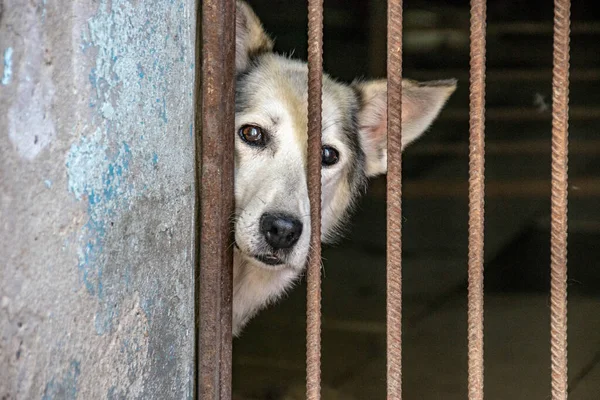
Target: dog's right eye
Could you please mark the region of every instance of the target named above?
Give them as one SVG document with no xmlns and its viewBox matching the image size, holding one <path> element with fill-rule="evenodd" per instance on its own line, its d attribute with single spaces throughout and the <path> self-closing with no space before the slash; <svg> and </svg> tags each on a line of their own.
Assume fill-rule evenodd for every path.
<svg viewBox="0 0 600 400">
<path fill-rule="evenodd" d="M 329 166 L 336 164 L 339 160 L 339 152 L 334 148 L 330 146 L 323 146 L 322 149 L 322 165 L 326 167 Z"/>
<path fill-rule="evenodd" d="M 261 147 L 266 144 L 266 140 L 265 135 L 260 127 L 252 125 L 243 125 L 239 131 L 239 135 L 243 141 L 252 146 L 257 146 Z"/>
</svg>

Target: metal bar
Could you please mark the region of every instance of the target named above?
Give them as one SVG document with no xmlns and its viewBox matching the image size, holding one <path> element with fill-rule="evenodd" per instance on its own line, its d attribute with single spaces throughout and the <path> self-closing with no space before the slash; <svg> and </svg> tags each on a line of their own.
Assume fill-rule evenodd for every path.
<svg viewBox="0 0 600 400">
<path fill-rule="evenodd" d="M 201 73 L 202 97 L 201 115 L 196 118 L 196 127 L 201 126 L 199 151 L 201 159 L 201 187 L 200 242 L 198 358 L 199 362 L 197 399 L 231 399 L 232 315 L 232 285 L 233 265 L 231 217 L 234 213 L 233 180 L 233 169 L 235 81 L 234 77 L 235 59 L 235 0 L 202 0 L 202 69 Z"/>
<path fill-rule="evenodd" d="M 307 181 L 309 193 L 311 222 L 310 254 L 307 269 L 307 326 L 306 359 L 307 365 L 306 376 L 306 398 L 310 400 L 320 400 L 321 386 L 321 150 L 322 97 L 323 33 L 323 0 L 308 0 L 308 172 Z"/>
<path fill-rule="evenodd" d="M 387 399 L 399 400 L 402 398 L 402 265 L 402 205 L 401 201 L 402 195 L 402 147 L 401 143 L 402 113 L 402 39 L 403 5 L 402 0 L 388 0 L 387 41 L 387 147 L 388 151 L 387 166 L 387 298 L 386 310 L 387 336 Z"/>
<path fill-rule="evenodd" d="M 552 183 L 551 206 L 551 368 L 551 392 L 553 400 L 567 400 L 567 365 L 567 212 L 568 168 L 569 61 L 570 9 L 570 0 L 555 0 L 554 27 L 553 94 L 552 125 Z"/>
<path fill-rule="evenodd" d="M 486 9 L 486 0 L 471 0 L 470 69 L 470 143 L 469 166 L 469 236 L 468 263 L 468 399 L 473 400 L 484 400 L 484 340 L 483 336 L 484 300 L 483 278 L 484 246 L 484 197 L 485 193 L 484 180 L 484 164 L 485 150 L 484 146 L 485 112 Z"/>
</svg>

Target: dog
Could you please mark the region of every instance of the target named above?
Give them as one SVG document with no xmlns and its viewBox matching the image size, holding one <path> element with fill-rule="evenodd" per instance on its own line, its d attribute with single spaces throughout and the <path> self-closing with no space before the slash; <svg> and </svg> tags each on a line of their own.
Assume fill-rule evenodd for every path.
<svg viewBox="0 0 600 400">
<path fill-rule="evenodd" d="M 273 52 L 273 41 L 265 32 L 259 19 L 247 3 L 238 1 L 236 5 L 236 16 L 235 179 L 233 316 L 232 334 L 237 337 L 245 325 L 259 311 L 282 296 L 303 274 L 309 251 L 310 223 L 307 177 L 307 64 Z M 387 96 L 385 80 L 357 81 L 350 84 L 341 83 L 324 74 L 322 92 L 322 236 L 321 241 L 328 244 L 338 237 L 356 201 L 365 190 L 368 179 L 387 172 Z M 404 79 L 402 109 L 402 149 L 419 138 L 434 120 L 456 87 L 455 79 L 420 83 Z"/>
</svg>

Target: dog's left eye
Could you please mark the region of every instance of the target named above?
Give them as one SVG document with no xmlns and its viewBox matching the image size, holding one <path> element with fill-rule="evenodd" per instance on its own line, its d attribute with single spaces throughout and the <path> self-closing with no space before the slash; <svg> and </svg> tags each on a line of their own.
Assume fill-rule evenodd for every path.
<svg viewBox="0 0 600 400">
<path fill-rule="evenodd" d="M 256 146 L 263 147 L 266 143 L 266 139 L 264 134 L 261 128 L 257 126 L 251 125 L 246 125 L 241 127 L 239 131 L 239 135 L 243 141 L 252 146 Z"/>
<path fill-rule="evenodd" d="M 336 164 L 339 160 L 339 155 L 338 151 L 334 148 L 329 146 L 323 146 L 322 149 L 322 165 L 325 166 L 330 166 Z"/>
</svg>

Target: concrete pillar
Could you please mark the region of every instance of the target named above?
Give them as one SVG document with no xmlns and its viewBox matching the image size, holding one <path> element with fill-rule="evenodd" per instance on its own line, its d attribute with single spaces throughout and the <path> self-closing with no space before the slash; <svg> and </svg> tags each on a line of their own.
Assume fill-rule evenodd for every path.
<svg viewBox="0 0 600 400">
<path fill-rule="evenodd" d="M 0 399 L 108 399 L 191 398 L 193 393 L 194 328 L 194 287 L 192 235 L 193 211 L 195 206 L 194 181 L 193 101 L 195 45 L 195 3 L 191 0 L 104 0 L 100 1 L 11 0 L 0 2 Z"/>
</svg>

